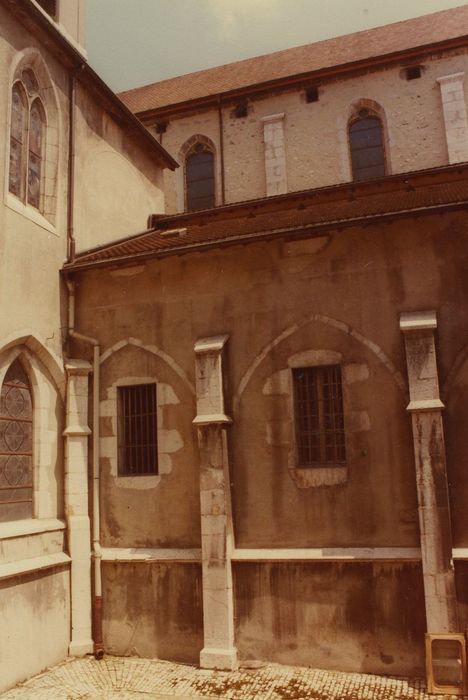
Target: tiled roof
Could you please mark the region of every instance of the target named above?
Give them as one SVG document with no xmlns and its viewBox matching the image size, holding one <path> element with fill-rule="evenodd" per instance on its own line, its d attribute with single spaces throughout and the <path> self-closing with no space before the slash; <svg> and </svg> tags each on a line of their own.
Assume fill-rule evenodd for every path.
<svg viewBox="0 0 468 700">
<path fill-rule="evenodd" d="M 138 113 L 247 87 L 300 74 L 324 70 L 432 44 L 468 35 L 468 5 L 388 25 L 326 40 L 220 66 L 165 80 L 123 92 L 119 96 L 134 113 Z"/>
<path fill-rule="evenodd" d="M 74 262 L 65 264 L 64 269 L 77 269 L 102 265 L 135 262 L 141 259 L 187 253 L 216 247 L 289 237 L 306 237 L 327 230 L 359 225 L 374 224 L 397 217 L 413 216 L 435 210 L 464 208 L 468 207 L 468 164 L 446 168 L 400 176 L 389 182 L 388 178 L 364 183 L 343 185 L 282 195 L 193 213 L 155 218 L 155 228 L 126 239 L 78 254 Z M 434 181 L 439 173 L 451 175 L 452 180 Z"/>
</svg>

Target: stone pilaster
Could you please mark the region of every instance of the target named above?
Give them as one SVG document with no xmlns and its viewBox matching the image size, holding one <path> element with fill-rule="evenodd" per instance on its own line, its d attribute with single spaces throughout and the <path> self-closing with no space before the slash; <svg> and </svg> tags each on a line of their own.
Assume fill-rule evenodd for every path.
<svg viewBox="0 0 468 700">
<path fill-rule="evenodd" d="M 468 123 L 464 89 L 464 81 L 465 73 L 461 72 L 454 74 L 441 77 L 436 80 L 440 86 L 443 111 L 447 145 L 449 160 L 449 164 L 468 161 Z"/>
<path fill-rule="evenodd" d="M 76 656 L 92 653 L 93 649 L 91 626 L 91 575 L 90 522 L 88 507 L 88 437 L 91 432 L 87 424 L 88 408 L 88 375 L 91 370 L 91 364 L 78 360 L 70 360 L 66 363 L 67 381 L 67 404 L 65 438 L 65 512 L 67 523 L 69 553 L 71 558 L 71 639 L 69 653 Z"/>
<path fill-rule="evenodd" d="M 198 440 L 200 460 L 200 486 L 203 588 L 204 646 L 200 654 L 200 664 L 202 668 L 215 668 L 229 670 L 237 667 L 237 651 L 234 644 L 234 622 L 231 556 L 233 545 L 233 532 L 226 428 L 231 421 L 225 414 L 223 382 L 222 352 L 229 336 L 219 336 L 200 340 L 195 344 L 196 368 L 197 415 L 193 422 L 198 429 Z"/>
<path fill-rule="evenodd" d="M 412 421 L 419 519 L 427 626 L 427 631 L 433 633 L 444 633 L 457 631 L 457 615 L 448 491 L 444 437 L 441 411 L 444 407 L 440 399 L 434 338 L 434 334 L 437 324 L 435 311 L 401 314 L 400 327 L 404 334 L 410 395 L 410 402 L 407 409 L 411 414 Z"/>
<path fill-rule="evenodd" d="M 264 148 L 265 164 L 266 186 L 266 195 L 268 196 L 286 193 L 287 189 L 286 159 L 284 133 L 284 113 L 279 113 L 262 118 L 264 133 Z"/>
</svg>

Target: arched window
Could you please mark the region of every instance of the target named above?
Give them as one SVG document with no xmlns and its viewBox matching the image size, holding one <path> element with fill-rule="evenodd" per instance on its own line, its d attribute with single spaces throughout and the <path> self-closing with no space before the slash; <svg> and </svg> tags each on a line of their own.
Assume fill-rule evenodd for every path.
<svg viewBox="0 0 468 700">
<path fill-rule="evenodd" d="M 37 209 L 42 210 L 44 141 L 46 120 L 44 107 L 39 96 L 39 87 L 36 77 L 30 68 L 22 70 L 21 79 L 14 83 L 12 91 L 11 121 L 10 132 L 10 152 L 9 191 L 16 196 Z"/>
<path fill-rule="evenodd" d="M 30 518 L 33 514 L 33 466 L 32 453 L 33 431 L 33 410 L 32 395 L 29 380 L 19 360 L 15 360 L 9 368 L 4 378 L 0 393 L 0 521 L 9 521 Z"/>
<path fill-rule="evenodd" d="M 187 154 L 185 161 L 185 177 L 186 199 L 186 207 L 188 211 L 192 211 L 214 207 L 216 203 L 215 198 L 214 153 L 205 143 L 196 143 Z"/>
<path fill-rule="evenodd" d="M 384 176 L 386 173 L 382 123 L 379 117 L 373 114 L 367 109 L 364 108 L 359 110 L 355 119 L 350 122 L 349 127 L 349 142 L 350 148 L 353 180 L 365 180 Z"/>
</svg>

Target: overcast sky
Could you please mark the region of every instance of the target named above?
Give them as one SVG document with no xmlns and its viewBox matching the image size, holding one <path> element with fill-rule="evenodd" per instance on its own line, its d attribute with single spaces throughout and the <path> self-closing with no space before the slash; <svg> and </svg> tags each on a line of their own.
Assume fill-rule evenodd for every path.
<svg viewBox="0 0 468 700">
<path fill-rule="evenodd" d="M 116 92 L 189 72 L 365 29 L 466 4 L 457 0 L 87 0 L 87 46 L 89 63 Z"/>
</svg>

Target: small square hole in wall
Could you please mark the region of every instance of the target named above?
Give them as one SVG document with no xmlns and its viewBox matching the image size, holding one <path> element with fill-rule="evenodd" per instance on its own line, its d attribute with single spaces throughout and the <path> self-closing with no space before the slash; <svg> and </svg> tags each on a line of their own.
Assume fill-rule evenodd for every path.
<svg viewBox="0 0 468 700">
<path fill-rule="evenodd" d="M 248 111 L 248 104 L 246 100 L 245 101 L 239 102 L 235 107 L 233 111 L 233 116 L 236 118 L 243 118 L 247 117 Z"/>
<path fill-rule="evenodd" d="M 309 103 L 315 102 L 319 101 L 319 94 L 318 87 L 316 86 L 312 86 L 308 88 L 306 88 L 305 93 L 306 102 Z"/>
<path fill-rule="evenodd" d="M 406 76 L 407 81 L 408 80 L 413 80 L 418 79 L 422 76 L 422 71 L 421 66 L 411 66 L 407 68 L 405 72 Z"/>
</svg>

